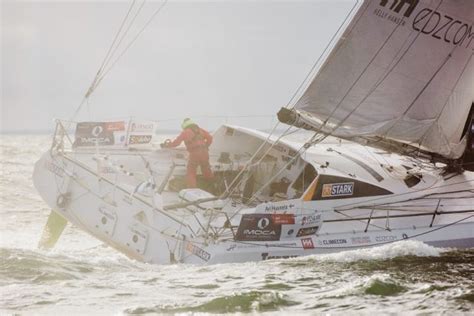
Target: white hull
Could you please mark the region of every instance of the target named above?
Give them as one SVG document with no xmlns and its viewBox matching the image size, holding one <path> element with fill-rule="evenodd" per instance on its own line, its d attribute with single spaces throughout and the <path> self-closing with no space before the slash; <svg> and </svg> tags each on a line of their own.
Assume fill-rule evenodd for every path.
<svg viewBox="0 0 474 316">
<path fill-rule="evenodd" d="M 442 175 L 440 171 L 418 171 L 422 180 L 410 187 L 406 183 L 407 176 L 399 167 L 390 171 L 377 162 L 377 154 L 373 153 L 374 161 L 355 162 L 362 147 L 353 143 L 319 145 L 298 158 L 285 175 L 277 177 L 276 183 L 284 177 L 293 183 L 287 186 L 283 198 L 262 191 L 256 202 L 245 205 L 231 198 L 194 205 L 181 199 L 173 190 L 156 191 L 163 181 L 168 182 L 168 177 L 183 174 L 185 161 L 180 151 L 142 149 L 133 151 L 126 149 L 91 148 L 71 151 L 55 148 L 45 153 L 35 166 L 34 183 L 41 196 L 53 210 L 80 228 L 130 257 L 141 261 L 160 264 L 178 263 L 213 264 L 217 263 L 255 261 L 335 252 L 382 245 L 413 238 L 438 247 L 474 247 L 474 175 L 470 171 L 459 174 Z M 234 127 L 223 127 L 216 134 L 211 153 L 225 152 L 236 158 L 236 153 L 251 152 L 266 136 L 257 132 Z M 272 163 L 279 167 L 285 162 L 285 154 L 298 147 L 298 143 L 280 142 L 271 153 L 277 158 Z M 318 174 L 298 193 L 297 177 L 310 164 Z M 232 172 L 239 169 L 248 157 L 230 164 L 211 160 L 215 172 Z M 408 163 L 401 158 L 388 155 L 382 159 L 400 165 Z M 146 190 L 145 185 L 150 178 L 156 183 L 152 190 Z M 261 163 L 255 175 L 269 166 Z M 323 179 L 334 179 L 332 184 L 323 184 Z M 375 174 L 383 176 L 383 180 L 371 179 Z M 350 180 L 340 184 L 337 180 L 343 177 Z M 355 154 L 349 160 L 343 151 Z M 253 223 L 245 229 L 245 220 Z M 171 170 L 171 160 L 178 166 Z"/>
</svg>

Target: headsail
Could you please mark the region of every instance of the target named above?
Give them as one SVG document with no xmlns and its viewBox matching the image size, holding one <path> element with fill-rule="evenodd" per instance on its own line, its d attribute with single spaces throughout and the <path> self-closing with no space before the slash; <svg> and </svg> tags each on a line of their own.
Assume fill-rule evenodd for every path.
<svg viewBox="0 0 474 316">
<path fill-rule="evenodd" d="M 402 152 L 408 147 L 442 156 L 448 159 L 458 159 L 466 147 L 466 138 L 463 131 L 474 96 L 474 0 L 365 0 L 326 61 L 293 109 L 282 109 L 279 114 L 280 121 L 344 138 L 375 145 L 385 143 Z"/>
</svg>

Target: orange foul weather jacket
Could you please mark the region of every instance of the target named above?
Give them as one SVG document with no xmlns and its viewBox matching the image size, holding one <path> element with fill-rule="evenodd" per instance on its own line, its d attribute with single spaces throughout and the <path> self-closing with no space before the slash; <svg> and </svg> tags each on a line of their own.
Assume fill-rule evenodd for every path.
<svg viewBox="0 0 474 316">
<path fill-rule="evenodd" d="M 196 181 L 197 167 L 199 166 L 204 177 L 204 178 L 209 179 L 213 178 L 213 174 L 210 168 L 208 148 L 212 142 L 212 137 L 209 132 L 196 126 L 197 127 L 189 127 L 183 130 L 179 136 L 168 145 L 168 147 L 177 147 L 184 141 L 186 148 L 189 153 L 189 158 L 187 168 L 187 173 L 186 180 L 188 188 L 194 188 L 197 186 Z"/>
</svg>

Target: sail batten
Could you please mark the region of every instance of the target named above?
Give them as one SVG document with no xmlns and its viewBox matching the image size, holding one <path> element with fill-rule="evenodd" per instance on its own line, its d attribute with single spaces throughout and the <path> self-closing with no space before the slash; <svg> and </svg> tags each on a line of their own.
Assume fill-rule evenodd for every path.
<svg viewBox="0 0 474 316">
<path fill-rule="evenodd" d="M 471 105 L 474 101 L 474 62 L 472 57 L 474 50 L 474 0 L 366 0 L 360 7 L 338 42 L 293 109 L 294 113 L 283 119 L 297 126 L 364 143 L 390 143 L 401 152 L 408 146 L 449 159 L 457 159 L 462 155 L 466 145 L 462 133 Z"/>
</svg>

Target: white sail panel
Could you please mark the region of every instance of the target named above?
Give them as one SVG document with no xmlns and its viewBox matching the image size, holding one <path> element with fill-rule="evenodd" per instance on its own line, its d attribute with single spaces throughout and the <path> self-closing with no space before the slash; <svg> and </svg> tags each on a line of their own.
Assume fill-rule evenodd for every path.
<svg viewBox="0 0 474 316">
<path fill-rule="evenodd" d="M 393 142 L 407 144 L 453 159 L 461 157 L 465 147 L 465 140 L 462 134 L 469 111 L 474 99 L 474 28 L 474 0 L 367 0 L 360 8 L 328 58 L 296 105 L 296 109 L 305 123 L 317 130 L 345 138 L 375 141 L 387 140 Z"/>
</svg>

